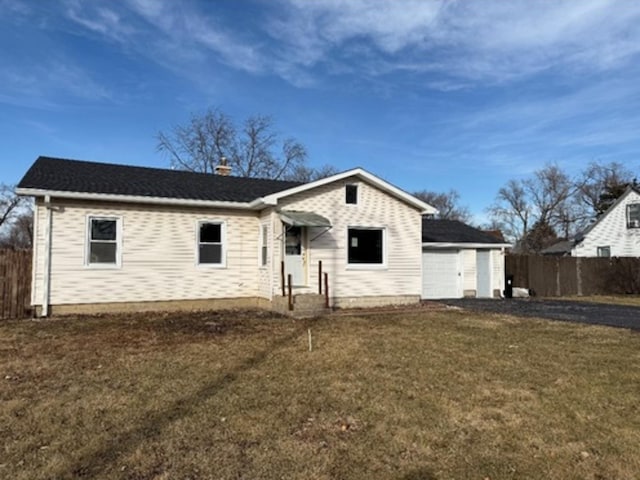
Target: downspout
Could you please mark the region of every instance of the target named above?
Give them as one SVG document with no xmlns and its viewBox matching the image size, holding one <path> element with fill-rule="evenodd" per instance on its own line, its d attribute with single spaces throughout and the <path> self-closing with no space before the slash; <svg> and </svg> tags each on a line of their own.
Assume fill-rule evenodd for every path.
<svg viewBox="0 0 640 480">
<path fill-rule="evenodd" d="M 47 317 L 49 313 L 50 282 L 51 262 L 51 253 L 52 221 L 52 212 L 51 199 L 49 195 L 45 195 L 44 205 L 46 212 L 45 235 L 44 262 L 42 303 L 41 316 L 43 317 Z"/>
<path fill-rule="evenodd" d="M 273 303 L 273 273 L 274 269 L 273 262 L 273 240 L 274 236 L 273 227 L 273 212 L 269 212 L 269 223 L 266 225 L 269 225 L 269 230 L 267 234 L 267 252 L 269 252 L 269 257 L 267 260 L 269 263 L 269 267 L 267 271 L 269 274 L 269 301 Z"/>
<path fill-rule="evenodd" d="M 504 291 L 505 293 L 506 285 L 505 279 L 506 275 L 506 261 L 505 257 L 506 253 L 505 251 L 505 247 L 501 247 L 500 253 L 501 257 L 502 273 L 500 281 L 499 299 L 500 298 L 505 298 Z"/>
</svg>

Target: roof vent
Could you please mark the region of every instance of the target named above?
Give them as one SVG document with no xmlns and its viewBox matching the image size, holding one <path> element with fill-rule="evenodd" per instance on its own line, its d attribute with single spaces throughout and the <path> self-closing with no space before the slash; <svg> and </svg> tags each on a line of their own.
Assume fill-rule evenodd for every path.
<svg viewBox="0 0 640 480">
<path fill-rule="evenodd" d="M 229 176 L 231 173 L 231 167 L 227 165 L 227 161 L 226 157 L 222 156 L 220 159 L 220 163 L 216 166 L 214 170 L 216 175 L 225 176 Z"/>
</svg>

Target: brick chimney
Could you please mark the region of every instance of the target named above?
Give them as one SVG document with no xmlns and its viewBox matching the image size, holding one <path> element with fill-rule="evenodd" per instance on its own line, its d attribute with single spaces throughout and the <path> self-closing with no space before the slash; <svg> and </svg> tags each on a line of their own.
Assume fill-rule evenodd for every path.
<svg viewBox="0 0 640 480">
<path fill-rule="evenodd" d="M 226 157 L 222 156 L 219 163 L 215 168 L 215 173 L 216 175 L 225 176 L 229 176 L 231 173 L 231 167 L 227 165 L 227 161 Z"/>
</svg>

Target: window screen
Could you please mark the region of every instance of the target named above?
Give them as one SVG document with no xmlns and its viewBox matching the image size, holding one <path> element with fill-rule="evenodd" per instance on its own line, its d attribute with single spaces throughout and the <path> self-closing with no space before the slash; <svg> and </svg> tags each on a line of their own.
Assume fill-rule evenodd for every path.
<svg viewBox="0 0 640 480">
<path fill-rule="evenodd" d="M 262 226 L 261 229 L 261 266 L 266 266 L 268 262 L 268 226 Z"/>
<path fill-rule="evenodd" d="M 628 204 L 627 207 L 627 224 L 628 228 L 640 228 L 640 204 Z"/>
<path fill-rule="evenodd" d="M 209 264 L 218 265 L 222 264 L 223 254 L 222 231 L 222 223 L 201 223 L 199 227 L 198 252 L 199 256 L 198 261 L 199 264 Z"/>
<path fill-rule="evenodd" d="M 117 219 L 111 218 L 91 218 L 89 222 L 89 253 L 88 264 L 117 264 L 118 244 L 117 233 Z"/>
</svg>

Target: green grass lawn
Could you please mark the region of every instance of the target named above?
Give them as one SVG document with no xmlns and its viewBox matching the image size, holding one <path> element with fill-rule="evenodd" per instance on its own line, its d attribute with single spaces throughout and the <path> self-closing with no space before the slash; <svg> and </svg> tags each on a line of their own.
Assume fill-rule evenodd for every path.
<svg viewBox="0 0 640 480">
<path fill-rule="evenodd" d="M 494 479 L 633 479 L 640 473 L 640 335 L 625 330 L 453 311 L 416 312 L 297 321 L 251 312 L 146 314 L 0 323 L 0 479 L 100 478 L 105 479 Z M 308 351 L 307 328 L 312 331 L 313 351 Z"/>
</svg>

